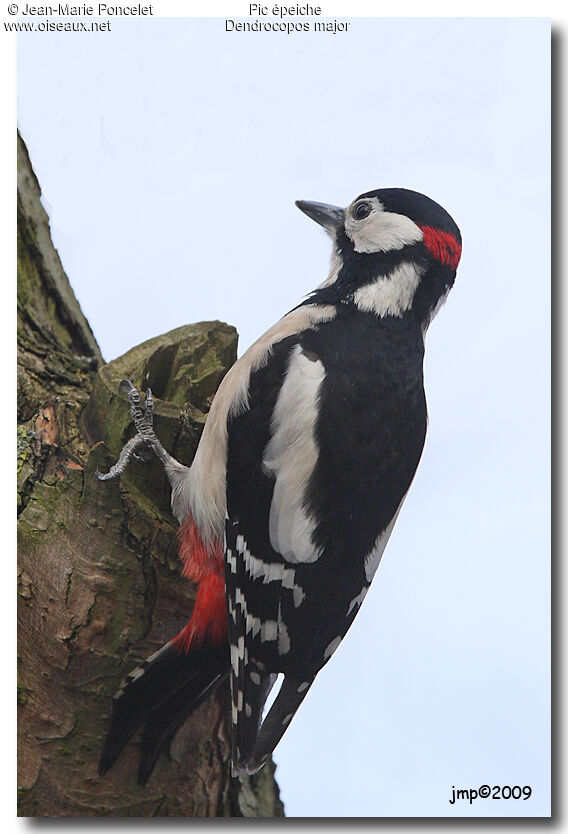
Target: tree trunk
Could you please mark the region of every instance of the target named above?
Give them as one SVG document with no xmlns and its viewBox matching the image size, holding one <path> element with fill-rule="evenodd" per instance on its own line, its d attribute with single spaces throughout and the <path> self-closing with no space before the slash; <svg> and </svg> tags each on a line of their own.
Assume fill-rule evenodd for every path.
<svg viewBox="0 0 568 834">
<path fill-rule="evenodd" d="M 119 481 L 97 482 L 95 471 L 108 469 L 131 433 L 128 400 L 118 393 L 118 382 L 126 376 L 143 390 L 150 385 L 156 398 L 155 428 L 167 449 L 186 464 L 195 452 L 212 396 L 236 356 L 237 336 L 235 329 L 218 321 L 189 325 L 148 341 L 106 366 L 50 240 L 48 220 L 40 202 L 40 191 L 23 142 L 18 138 L 18 586 L 19 602 L 18 655 L 18 758 L 19 814 L 23 816 L 284 816 L 271 764 L 254 776 L 231 779 L 229 766 L 228 693 L 224 685 L 189 718 L 173 740 L 169 756 L 161 756 L 146 788 L 136 784 L 137 740 L 133 739 L 105 779 L 97 775 L 98 759 L 110 716 L 113 695 L 125 674 L 179 631 L 189 617 L 195 589 L 181 575 L 177 559 L 176 526 L 169 509 L 169 488 L 160 463 L 133 463 Z"/>
</svg>

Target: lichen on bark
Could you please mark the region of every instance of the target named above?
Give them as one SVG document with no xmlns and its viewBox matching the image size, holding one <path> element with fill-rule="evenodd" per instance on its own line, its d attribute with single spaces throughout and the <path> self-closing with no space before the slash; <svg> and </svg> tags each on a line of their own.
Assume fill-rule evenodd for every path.
<svg viewBox="0 0 568 834">
<path fill-rule="evenodd" d="M 111 710 L 112 697 L 124 675 L 182 628 L 191 610 L 195 590 L 181 575 L 177 558 L 176 525 L 170 513 L 168 485 L 159 462 L 133 463 L 119 482 L 99 483 L 94 473 L 109 467 L 132 430 L 127 400 L 118 393 L 118 381 L 127 375 L 139 388 L 151 387 L 156 398 L 155 427 L 165 446 L 184 463 L 191 463 L 216 387 L 236 357 L 237 333 L 231 326 L 216 321 L 188 325 L 152 339 L 105 365 L 94 337 L 82 313 L 50 239 L 48 220 L 40 202 L 40 191 L 23 141 L 18 137 L 18 763 L 19 814 L 23 816 L 257 816 L 283 816 L 272 763 L 254 777 L 230 778 L 226 688 L 221 688 L 190 717 L 175 738 L 168 756 L 162 756 L 146 788 L 136 785 L 137 741 L 131 741 L 107 778 L 97 776 L 97 762 Z"/>
</svg>

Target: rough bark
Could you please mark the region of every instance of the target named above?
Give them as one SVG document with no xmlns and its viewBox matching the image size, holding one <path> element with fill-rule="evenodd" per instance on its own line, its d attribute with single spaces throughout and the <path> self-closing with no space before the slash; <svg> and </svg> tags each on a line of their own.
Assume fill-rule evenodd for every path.
<svg viewBox="0 0 568 834">
<path fill-rule="evenodd" d="M 230 779 L 227 723 L 228 692 L 223 687 L 194 713 L 175 737 L 169 756 L 162 756 L 146 787 L 135 784 L 137 743 L 134 739 L 105 779 L 97 775 L 97 763 L 111 709 L 112 697 L 125 674 L 177 632 L 188 619 L 195 591 L 181 576 L 177 559 L 176 526 L 169 509 L 169 489 L 159 463 L 133 463 L 119 482 L 100 483 L 95 479 L 95 469 L 108 470 L 131 431 L 127 399 L 118 394 L 118 383 L 125 375 L 142 389 L 150 385 L 156 397 L 155 427 L 165 446 L 184 463 L 192 460 L 215 389 L 236 356 L 237 335 L 235 329 L 218 321 L 188 325 L 140 345 L 106 366 L 50 240 L 49 226 L 24 143 L 18 139 L 18 624 L 18 754 L 19 814 L 23 816 L 283 816 L 272 765 L 251 778 Z"/>
</svg>

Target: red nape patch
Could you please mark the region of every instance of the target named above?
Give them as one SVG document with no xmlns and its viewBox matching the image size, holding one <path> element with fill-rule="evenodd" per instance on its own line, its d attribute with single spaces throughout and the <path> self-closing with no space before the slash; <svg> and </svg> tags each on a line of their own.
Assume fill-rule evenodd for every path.
<svg viewBox="0 0 568 834">
<path fill-rule="evenodd" d="M 423 233 L 424 244 L 435 259 L 449 266 L 455 270 L 459 263 L 461 255 L 462 247 L 454 235 L 449 232 L 445 232 L 430 226 L 421 226 Z"/>
<path fill-rule="evenodd" d="M 188 653 L 191 649 L 199 646 L 205 641 L 215 645 L 219 645 L 227 640 L 227 614 L 225 596 L 225 585 L 223 572 L 219 571 L 202 578 L 199 586 L 192 615 L 188 623 L 177 636 L 172 639 L 178 650 Z"/>
<path fill-rule="evenodd" d="M 217 540 L 209 546 L 205 544 L 192 518 L 189 514 L 178 530 L 179 546 L 179 557 L 183 564 L 183 575 L 194 581 L 199 581 L 208 575 L 223 568 L 223 546 L 221 541 Z"/>
</svg>

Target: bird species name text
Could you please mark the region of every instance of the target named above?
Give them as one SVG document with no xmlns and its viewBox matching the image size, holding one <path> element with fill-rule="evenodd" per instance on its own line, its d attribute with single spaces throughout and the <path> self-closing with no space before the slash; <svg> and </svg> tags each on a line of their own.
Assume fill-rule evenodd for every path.
<svg viewBox="0 0 568 834">
<path fill-rule="evenodd" d="M 289 6 L 284 6 L 276 4 L 271 7 L 258 4 L 249 4 L 249 16 L 266 16 L 270 15 L 274 17 L 299 16 L 305 16 L 307 17 L 318 16 L 322 14 L 322 10 L 320 6 L 301 5 Z"/>
<path fill-rule="evenodd" d="M 333 34 L 349 31 L 351 22 L 334 20 L 317 20 L 312 22 L 304 20 L 283 20 L 291 17 L 295 18 L 318 17 L 322 15 L 322 7 L 307 4 L 285 5 L 277 4 L 271 5 L 249 4 L 248 11 L 250 17 L 256 16 L 256 20 L 248 21 L 225 19 L 225 32 L 282 32 L 288 34 L 299 32 L 325 32 Z M 276 20 L 261 20 L 262 16 L 276 18 Z"/>
<path fill-rule="evenodd" d="M 251 22 L 245 21 L 237 21 L 230 19 L 225 19 L 225 31 L 230 32 L 283 32 L 287 34 L 291 34 L 295 32 L 326 32 L 334 34 L 349 31 L 350 22 L 333 20 L 329 21 L 302 22 L 277 20 L 271 21 L 262 21 L 257 19 Z"/>
</svg>

